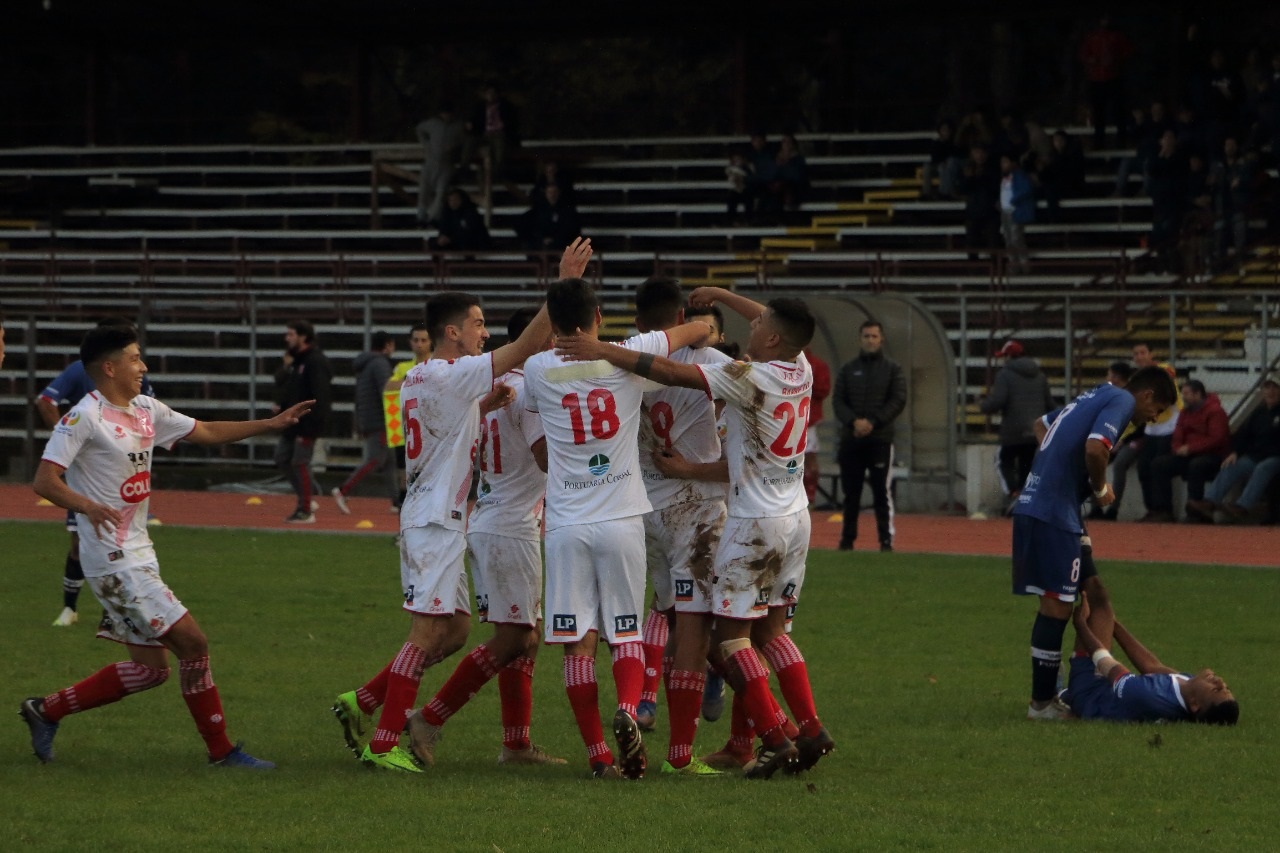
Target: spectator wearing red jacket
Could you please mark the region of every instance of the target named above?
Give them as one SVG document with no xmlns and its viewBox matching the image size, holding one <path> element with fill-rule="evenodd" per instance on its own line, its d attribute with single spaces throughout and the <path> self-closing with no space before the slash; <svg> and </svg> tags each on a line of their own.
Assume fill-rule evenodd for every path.
<svg viewBox="0 0 1280 853">
<path fill-rule="evenodd" d="M 1172 437 L 1171 445 L 1172 453 L 1159 456 L 1151 464 L 1152 481 L 1150 514 L 1146 520 L 1170 522 L 1175 520 L 1173 509 L 1173 479 L 1180 476 L 1186 480 L 1188 502 L 1187 513 L 1188 521 L 1209 522 L 1190 502 L 1203 500 L 1206 484 L 1216 476 L 1223 460 L 1231 451 L 1229 419 L 1216 394 L 1208 394 L 1203 383 L 1195 379 L 1186 381 L 1182 387 L 1184 405 Z"/>
<path fill-rule="evenodd" d="M 1123 146 L 1126 138 L 1129 116 L 1125 99 L 1123 70 L 1135 52 L 1134 45 L 1124 33 L 1112 27 L 1109 16 L 1103 14 L 1099 20 L 1097 26 L 1086 33 L 1081 42 L 1078 56 L 1087 80 L 1095 150 L 1101 148 L 1105 139 L 1105 128 L 1109 119 L 1115 122 L 1117 130 L 1117 142 Z"/>
<path fill-rule="evenodd" d="M 814 504 L 820 476 L 818 454 L 820 450 L 818 434 L 816 427 L 823 417 L 823 403 L 830 395 L 832 388 L 832 381 L 829 365 L 816 354 L 811 347 L 804 347 L 804 353 L 810 364 L 812 375 L 812 397 L 807 424 L 803 481 L 809 503 Z"/>
</svg>

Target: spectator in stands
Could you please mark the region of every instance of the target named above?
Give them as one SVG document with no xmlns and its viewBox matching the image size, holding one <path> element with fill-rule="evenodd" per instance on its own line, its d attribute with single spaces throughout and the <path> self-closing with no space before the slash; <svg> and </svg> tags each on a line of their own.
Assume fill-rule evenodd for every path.
<svg viewBox="0 0 1280 853">
<path fill-rule="evenodd" d="M 832 379 L 829 365 L 817 355 L 812 346 L 806 346 L 803 351 L 810 364 L 812 375 L 811 403 L 806 426 L 806 436 L 804 456 L 804 476 L 803 481 L 809 504 L 814 505 L 820 480 L 819 457 L 821 446 L 817 426 L 823 418 L 823 404 L 832 392 Z"/>
<path fill-rule="evenodd" d="M 1181 258 L 1181 273 L 1188 281 L 1195 281 L 1208 276 L 1213 263 L 1213 239 L 1215 231 L 1215 216 L 1210 174 L 1203 157 L 1196 152 L 1187 157 L 1186 203 L 1179 238 L 1179 250 Z"/>
<path fill-rule="evenodd" d="M 786 220 L 788 214 L 798 210 L 809 185 L 807 163 L 794 136 L 789 134 L 783 136 L 775 156 L 771 179 L 765 184 L 760 211 L 763 218 L 768 222 L 781 222 Z"/>
<path fill-rule="evenodd" d="M 1030 143 L 1026 121 L 1018 112 L 1010 110 L 1001 114 L 991 149 L 992 154 L 997 158 L 1009 155 L 1015 163 L 1021 163 L 1030 150 Z"/>
<path fill-rule="evenodd" d="M 448 192 L 446 205 L 439 218 L 438 225 L 439 234 L 428 241 L 430 248 L 438 250 L 467 251 L 490 249 L 491 239 L 483 217 L 466 191 L 459 187 L 453 187 Z"/>
<path fill-rule="evenodd" d="M 998 373 L 990 393 L 980 400 L 979 407 L 984 414 L 1000 414 L 998 464 L 1003 492 L 1010 498 L 1009 511 L 1020 494 L 1038 445 L 1034 429 L 1035 421 L 1054 408 L 1048 381 L 1035 359 L 1026 355 L 1023 345 L 1018 340 L 1009 340 L 995 353 L 996 357 L 1006 359 Z"/>
<path fill-rule="evenodd" d="M 1193 153 L 1198 153 L 1207 160 L 1221 148 L 1211 149 L 1208 142 L 1208 133 L 1205 122 L 1200 114 L 1187 104 L 1180 104 L 1175 112 L 1173 125 L 1178 149 L 1185 157 Z"/>
<path fill-rule="evenodd" d="M 575 183 L 572 173 L 553 160 L 540 161 L 530 196 L 534 198 L 543 195 L 546 187 L 553 184 L 559 187 L 561 200 L 576 207 L 579 203 Z"/>
<path fill-rule="evenodd" d="M 385 478 L 386 492 L 394 510 L 399 491 L 398 474 L 387 439 L 382 392 L 392 373 L 392 355 L 395 349 L 394 340 L 390 334 L 380 331 L 371 336 L 372 349 L 356 357 L 352 366 L 356 376 L 354 397 L 355 411 L 355 430 L 363 442 L 363 453 L 360 466 L 339 486 L 332 489 L 330 493 L 340 511 L 344 514 L 350 513 L 346 499 L 366 476 L 376 471 L 383 471 Z"/>
<path fill-rule="evenodd" d="M 1187 501 L 1188 513 L 1210 518 L 1215 510 L 1222 509 L 1237 521 L 1260 520 L 1265 510 L 1265 501 L 1270 483 L 1280 472 L 1280 375 L 1272 374 L 1264 380 L 1260 393 L 1261 401 L 1232 439 L 1233 450 L 1222 462 L 1221 469 L 1207 490 L 1203 501 Z M 1229 500 L 1233 490 L 1243 484 L 1243 490 L 1236 501 Z"/>
<path fill-rule="evenodd" d="M 775 179 L 776 167 L 777 147 L 769 143 L 764 130 L 755 130 L 749 137 L 747 193 L 748 200 L 747 211 L 749 219 L 754 222 L 759 218 L 770 183 Z"/>
<path fill-rule="evenodd" d="M 1060 203 L 1065 199 L 1078 197 L 1083 193 L 1085 182 L 1085 160 L 1080 141 L 1064 130 L 1059 128 L 1051 137 L 1051 152 L 1047 158 L 1037 163 L 1036 172 L 1041 194 L 1046 203 L 1044 221 L 1055 222 L 1061 218 Z"/>
<path fill-rule="evenodd" d="M 331 407 L 332 372 L 328 361 L 318 345 L 313 325 L 304 319 L 287 323 L 285 335 L 288 358 L 286 367 L 278 376 L 278 405 L 282 410 L 309 399 L 315 401 L 311 411 L 282 433 L 277 443 L 274 462 L 290 484 L 297 500 L 296 509 L 285 521 L 297 524 L 311 524 L 315 522 L 312 498 L 314 487 L 311 465 L 315 443 L 322 433 Z"/>
<path fill-rule="evenodd" d="M 728 184 L 727 188 L 726 209 L 727 223 L 732 226 L 739 226 L 745 224 L 744 214 L 750 212 L 752 200 L 748 192 L 748 183 L 751 177 L 751 166 L 744 151 L 730 150 L 729 161 L 725 168 L 725 173 Z"/>
<path fill-rule="evenodd" d="M 1152 202 L 1152 225 L 1148 247 L 1153 251 L 1156 269 L 1165 272 L 1173 272 L 1176 267 L 1177 246 L 1186 206 L 1188 168 L 1187 159 L 1179 147 L 1175 132 L 1171 130 L 1163 133 L 1158 154 L 1150 163 L 1148 187 Z"/>
<path fill-rule="evenodd" d="M 1209 151 L 1216 153 L 1221 151 L 1223 142 L 1227 136 L 1237 134 L 1244 101 L 1244 87 L 1236 71 L 1229 66 L 1225 51 L 1216 47 L 1210 54 L 1206 85 L 1206 98 L 1203 111 L 1206 133 L 1206 144 Z"/>
<path fill-rule="evenodd" d="M 841 368 L 835 380 L 832 398 L 840 439 L 838 458 L 844 495 L 843 524 L 839 545 L 839 550 L 851 550 L 858 534 L 858 518 L 864 481 L 871 486 L 880 550 L 891 552 L 894 532 L 892 490 L 894 422 L 905 408 L 907 397 L 906 379 L 901 366 L 883 353 L 883 328 L 877 320 L 866 320 L 860 328 L 861 353 Z"/>
<path fill-rule="evenodd" d="M 465 138 L 465 127 L 456 117 L 451 103 L 443 102 L 437 114 L 417 124 L 416 131 L 418 141 L 423 147 L 423 160 L 419 183 L 417 219 L 419 225 L 433 225 L 439 220 L 446 192 L 452 181 Z"/>
<path fill-rule="evenodd" d="M 1009 152 L 1000 156 L 1001 180 L 999 198 L 1000 224 L 1009 266 L 1008 271 L 1012 274 L 1023 275 L 1029 271 L 1025 232 L 1026 226 L 1035 221 L 1036 205 L 1032 184 L 1026 173 Z"/>
<path fill-rule="evenodd" d="M 966 159 L 974 146 L 981 146 L 989 150 L 995 138 L 994 123 L 989 116 L 989 110 L 984 106 L 978 106 L 965 115 L 957 125 L 955 135 L 955 143 Z"/>
<path fill-rule="evenodd" d="M 1215 257 L 1219 268 L 1231 265 L 1238 268 L 1243 276 L 1248 223 L 1255 181 L 1255 164 L 1254 157 L 1241 151 L 1236 136 L 1228 134 L 1223 141 L 1221 158 L 1214 163 L 1209 182 L 1213 195 L 1215 219 Z"/>
<path fill-rule="evenodd" d="M 965 201 L 965 220 L 966 244 L 969 260 L 978 261 L 980 251 L 990 251 L 995 247 L 996 237 L 1000 222 L 999 200 L 1001 179 L 998 165 L 991 161 L 988 147 L 976 144 L 970 150 L 970 157 L 965 166 L 960 189 Z"/>
<path fill-rule="evenodd" d="M 963 168 L 966 153 L 959 149 L 954 139 L 954 125 L 948 118 L 938 122 L 935 136 L 930 145 L 929 157 L 924 163 L 921 170 L 922 188 L 922 197 L 926 199 L 947 198 L 957 198 L 957 183 Z"/>
<path fill-rule="evenodd" d="M 493 179 L 510 184 L 507 169 L 509 155 L 520 143 L 518 117 L 514 106 L 500 92 L 496 82 L 487 82 L 481 90 L 479 102 L 475 106 L 465 126 L 467 136 L 464 142 L 462 164 L 471 165 L 481 149 L 488 149 Z"/>
<path fill-rule="evenodd" d="M 1161 135 L 1174 126 L 1163 101 L 1155 99 L 1146 110 L 1138 109 L 1134 110 L 1134 124 L 1132 130 L 1136 143 L 1135 149 L 1132 155 L 1121 158 L 1117 169 L 1116 182 L 1113 195 L 1118 198 L 1128 195 L 1128 185 L 1131 175 L 1136 173 L 1142 176 L 1142 195 L 1148 195 L 1149 162 L 1158 154 Z"/>
<path fill-rule="evenodd" d="M 520 216 L 515 228 L 517 235 L 527 249 L 534 252 L 548 250 L 560 252 L 581 234 L 581 221 L 576 207 L 565 202 L 561 197 L 558 185 L 552 184 L 546 187 L 542 195 L 534 198 L 529 209 Z"/>
<path fill-rule="evenodd" d="M 1088 87 L 1094 149 L 1100 149 L 1105 141 L 1107 121 L 1114 121 L 1116 125 L 1116 142 L 1122 146 L 1127 138 L 1127 126 L 1128 115 L 1124 87 L 1124 68 L 1135 53 L 1134 46 L 1125 34 L 1112 27 L 1109 15 L 1102 14 L 1096 27 L 1085 34 L 1079 49 L 1079 59 L 1084 69 Z"/>
<path fill-rule="evenodd" d="M 1133 367 L 1127 362 L 1123 361 L 1115 361 L 1108 366 L 1108 370 L 1106 378 L 1106 382 L 1120 388 L 1124 388 L 1127 384 L 1129 376 L 1133 373 Z"/>
<path fill-rule="evenodd" d="M 1102 517 L 1107 520 L 1116 520 L 1126 489 L 1129 469 L 1136 465 L 1146 512 L 1141 520 L 1151 521 L 1150 466 L 1155 457 L 1171 452 L 1172 437 L 1183 402 L 1179 392 L 1175 405 L 1165 410 L 1141 431 L 1125 431 L 1121 437 L 1122 441 L 1113 454 L 1111 482 L 1115 498 Z M 1134 370 L 1158 365 L 1176 379 L 1176 372 L 1170 364 L 1156 361 L 1149 344 L 1137 341 L 1132 348 Z"/>
<path fill-rule="evenodd" d="M 1187 487 L 1187 521 L 1213 521 L 1192 508 L 1194 502 L 1203 503 L 1205 484 L 1216 476 L 1224 458 L 1231 450 L 1229 421 L 1217 395 L 1207 393 L 1204 383 L 1193 379 L 1183 383 L 1182 390 L 1184 405 L 1173 434 L 1170 453 L 1157 456 L 1151 463 L 1151 521 L 1170 522 L 1176 520 L 1173 503 L 1173 478 L 1184 477 Z"/>
</svg>

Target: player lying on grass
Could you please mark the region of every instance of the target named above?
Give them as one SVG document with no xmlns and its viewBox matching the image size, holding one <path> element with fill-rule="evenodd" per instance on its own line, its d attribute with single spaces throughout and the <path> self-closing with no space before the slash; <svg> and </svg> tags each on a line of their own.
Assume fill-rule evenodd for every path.
<svg viewBox="0 0 1280 853">
<path fill-rule="evenodd" d="M 1105 588 L 1096 575 L 1083 580 L 1084 596 L 1072 615 L 1078 637 L 1071 662 L 1068 687 L 1061 698 L 1080 719 L 1143 722 L 1191 720 L 1202 723 L 1233 725 L 1239 720 L 1239 705 L 1224 680 L 1210 669 L 1204 669 L 1193 675 L 1169 667 L 1143 645 L 1114 617 Z M 1110 650 L 1113 637 L 1131 662 L 1136 674 L 1114 657 Z"/>
<path fill-rule="evenodd" d="M 126 645 L 130 659 L 110 665 L 82 681 L 42 698 L 24 699 L 18 712 L 30 728 L 33 751 L 43 763 L 53 760 L 53 740 L 62 717 L 108 704 L 159 685 L 169 677 L 168 651 L 178 657 L 181 692 L 214 765 L 270 770 L 275 764 L 252 757 L 228 739 L 223 709 L 209 668 L 208 641 L 195 620 L 162 581 L 146 522 L 151 486 L 152 451 L 156 445 L 169 448 L 182 439 L 198 444 L 222 444 L 289 427 L 310 410 L 313 401 L 304 401 L 266 420 L 230 422 L 199 422 L 140 392 L 146 370 L 133 327 L 101 325 L 85 335 L 79 355 L 96 387 L 59 421 L 47 444 L 33 484 L 37 494 L 77 514 L 81 561 L 87 583 L 106 611 L 97 636 Z"/>
</svg>

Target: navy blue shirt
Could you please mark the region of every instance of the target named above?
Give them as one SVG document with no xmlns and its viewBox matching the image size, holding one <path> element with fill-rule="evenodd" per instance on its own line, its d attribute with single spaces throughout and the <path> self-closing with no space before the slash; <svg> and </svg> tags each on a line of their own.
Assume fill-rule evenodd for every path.
<svg viewBox="0 0 1280 853">
<path fill-rule="evenodd" d="M 68 365 L 39 395 L 58 405 L 65 400 L 71 406 L 75 406 L 84 396 L 97 388 L 79 359 Z M 147 376 L 143 375 L 141 393 L 146 396 L 155 397 L 154 390 Z"/>
</svg>

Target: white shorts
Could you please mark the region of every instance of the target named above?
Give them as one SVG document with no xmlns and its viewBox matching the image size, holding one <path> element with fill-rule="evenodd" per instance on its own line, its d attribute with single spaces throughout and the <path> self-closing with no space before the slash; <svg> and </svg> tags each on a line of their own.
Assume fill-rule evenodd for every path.
<svg viewBox="0 0 1280 853">
<path fill-rule="evenodd" d="M 645 587 L 645 541 L 642 515 L 601 522 L 563 526 L 547 532 L 546 539 L 546 639 L 547 643 L 564 644 L 580 641 L 590 629 L 598 631 L 610 645 L 640 641 Z"/>
<path fill-rule="evenodd" d="M 429 523 L 426 527 L 413 527 L 402 530 L 400 542 L 401 576 L 405 610 L 431 616 L 451 616 L 456 613 L 470 614 L 469 603 L 469 591 L 466 577 L 464 557 L 466 545 L 464 532 Z"/>
<path fill-rule="evenodd" d="M 644 515 L 648 575 L 655 591 L 655 609 L 664 611 L 674 607 L 678 612 L 711 613 L 712 570 L 726 516 L 724 501 L 698 501 L 678 504 Z"/>
<path fill-rule="evenodd" d="M 478 613 L 480 622 L 502 623 L 534 626 L 541 618 L 542 555 L 539 541 L 519 539 L 490 533 L 477 532 L 466 535 Z"/>
<path fill-rule="evenodd" d="M 97 637 L 131 645 L 153 647 L 163 647 L 159 641 L 188 611 L 161 580 L 157 565 L 143 565 L 101 576 L 86 578 L 86 582 L 105 610 L 97 632 Z"/>
<path fill-rule="evenodd" d="M 782 517 L 754 519 L 730 517 L 726 521 L 715 563 L 714 616 L 736 619 L 754 619 L 764 617 L 771 607 L 790 607 L 798 601 L 804 579 L 811 524 L 807 509 Z"/>
</svg>

